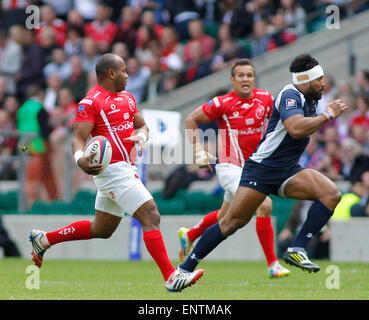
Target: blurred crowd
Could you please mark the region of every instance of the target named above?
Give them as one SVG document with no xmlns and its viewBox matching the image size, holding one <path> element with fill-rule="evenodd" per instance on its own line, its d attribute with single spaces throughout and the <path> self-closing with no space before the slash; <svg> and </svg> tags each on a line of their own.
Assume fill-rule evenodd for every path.
<svg viewBox="0 0 369 320">
<path fill-rule="evenodd" d="M 96 84 L 95 65 L 98 58 L 105 52 L 112 52 L 122 57 L 126 62 L 129 79 L 126 89 L 132 93 L 138 104 L 152 100 L 181 86 L 230 66 L 236 58 L 254 57 L 292 42 L 307 33 L 313 32 L 324 26 L 326 16 L 325 9 L 328 4 L 339 5 L 341 19 L 369 9 L 369 1 L 355 0 L 317 0 L 313 1 L 299 0 L 65 0 L 2 0 L 0 20 L 0 130 L 14 129 L 39 132 L 41 139 L 30 145 L 31 162 L 26 169 L 29 182 L 29 206 L 39 196 L 36 185 L 40 181 L 47 185 L 48 198 L 59 199 L 63 190 L 63 174 L 64 152 L 62 148 L 71 133 L 71 124 L 78 101 Z M 345 118 L 332 122 L 314 136 L 302 160 L 305 165 L 319 170 L 334 180 L 349 180 L 355 156 L 368 151 L 369 102 L 369 70 L 359 70 L 354 84 L 343 81 L 338 83 L 329 75 L 321 105 L 338 96 L 354 108 Z M 0 136 L 0 156 L 4 157 L 16 154 L 18 143 L 16 137 Z M 32 4 L 40 8 L 40 28 L 26 28 L 26 22 L 30 15 L 25 9 Z M 0 162 L 0 180 L 16 180 L 16 164 Z M 31 22 L 37 22 L 37 14 Z"/>
</svg>

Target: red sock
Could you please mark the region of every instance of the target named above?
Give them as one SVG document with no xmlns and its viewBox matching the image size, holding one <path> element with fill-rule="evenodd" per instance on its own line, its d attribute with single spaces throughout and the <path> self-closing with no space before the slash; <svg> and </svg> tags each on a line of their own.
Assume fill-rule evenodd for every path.
<svg viewBox="0 0 369 320">
<path fill-rule="evenodd" d="M 160 269 L 165 281 L 169 278 L 169 277 L 175 270 L 167 254 L 166 248 L 163 241 L 162 235 L 160 230 L 153 230 L 151 231 L 147 231 L 143 233 L 143 237 L 146 247 L 150 254 L 157 264 Z"/>
<path fill-rule="evenodd" d="M 278 260 L 275 254 L 274 249 L 274 236 L 273 229 L 271 223 L 271 217 L 261 217 L 257 216 L 256 219 L 256 230 L 259 240 L 264 252 L 265 256 L 266 257 L 268 266 L 269 266 L 274 262 Z"/>
<path fill-rule="evenodd" d="M 90 227 L 91 221 L 89 220 L 80 220 L 82 221 L 77 221 L 73 223 L 68 226 L 51 232 L 47 232 L 46 235 L 48 242 L 53 245 L 57 243 L 75 240 L 84 240 L 92 238 L 91 233 Z"/>
<path fill-rule="evenodd" d="M 189 241 L 194 242 L 197 238 L 201 236 L 206 229 L 211 226 L 218 222 L 217 215 L 219 211 L 220 210 L 216 210 L 216 211 L 211 212 L 204 216 L 202 220 L 195 226 L 190 229 L 187 234 Z"/>
</svg>

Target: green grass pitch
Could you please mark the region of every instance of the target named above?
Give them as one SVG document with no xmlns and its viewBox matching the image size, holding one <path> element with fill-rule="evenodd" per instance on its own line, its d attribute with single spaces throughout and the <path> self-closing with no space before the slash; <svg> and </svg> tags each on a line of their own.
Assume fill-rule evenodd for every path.
<svg viewBox="0 0 369 320">
<path fill-rule="evenodd" d="M 200 267 L 205 269 L 204 276 L 196 285 L 186 289 L 179 293 L 170 293 L 164 288 L 162 276 L 153 261 L 125 261 L 45 260 L 39 274 L 39 289 L 27 288 L 27 283 L 35 284 L 32 277 L 34 273 L 27 273 L 27 267 L 32 265 L 32 261 L 18 258 L 5 258 L 0 260 L 0 300 L 7 300 L 166 300 L 305 300 L 369 300 L 369 263 L 336 263 L 329 261 L 317 261 L 321 268 L 320 272 L 311 274 L 290 266 L 291 276 L 280 279 L 269 279 L 265 262 L 229 262 L 203 261 Z M 328 289 L 327 284 L 332 284 L 334 279 L 337 289 Z M 339 273 L 328 272 L 332 268 Z"/>
</svg>

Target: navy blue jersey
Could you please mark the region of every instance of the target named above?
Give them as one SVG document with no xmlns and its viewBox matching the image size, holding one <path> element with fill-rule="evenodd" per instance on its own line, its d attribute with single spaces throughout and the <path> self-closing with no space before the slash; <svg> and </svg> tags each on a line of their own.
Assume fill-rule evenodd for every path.
<svg viewBox="0 0 369 320">
<path fill-rule="evenodd" d="M 292 83 L 284 87 L 279 93 L 274 101 L 272 115 L 268 124 L 266 133 L 255 151 L 249 159 L 254 161 L 267 167 L 276 167 L 274 168 L 288 167 L 297 164 L 309 141 L 309 137 L 305 137 L 300 139 L 295 139 L 291 136 L 283 125 L 283 121 L 292 116 L 298 114 L 308 117 L 313 117 L 317 115 L 316 110 L 317 100 L 307 101 L 304 96 Z"/>
</svg>

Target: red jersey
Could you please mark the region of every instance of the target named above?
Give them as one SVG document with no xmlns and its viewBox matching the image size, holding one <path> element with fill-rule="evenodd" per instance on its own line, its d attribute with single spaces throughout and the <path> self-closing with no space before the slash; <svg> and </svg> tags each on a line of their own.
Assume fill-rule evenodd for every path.
<svg viewBox="0 0 369 320">
<path fill-rule="evenodd" d="M 92 22 L 87 23 L 84 28 L 84 33 L 85 31 L 86 36 L 90 37 L 99 43 L 104 41 L 108 43 L 110 45 L 112 44 L 114 40 L 118 30 L 118 26 L 114 23 L 110 21 L 106 21 L 101 27 L 96 21 L 92 21 Z"/>
<path fill-rule="evenodd" d="M 55 33 L 55 43 L 64 48 L 64 44 L 66 40 L 67 30 L 67 23 L 60 19 L 55 19 L 52 24 L 52 26 L 51 26 Z M 40 28 L 35 30 L 36 36 L 36 40 L 38 44 L 42 44 L 42 37 L 41 39 L 42 29 L 48 25 L 44 22 L 40 22 Z"/>
<path fill-rule="evenodd" d="M 107 138 L 111 144 L 112 148 L 112 156 L 111 163 L 123 161 L 128 163 L 133 164 L 136 159 L 136 150 L 134 146 L 134 142 L 128 141 L 124 141 L 124 139 L 132 136 L 135 130 L 133 121 L 135 114 L 139 113 L 134 97 L 128 91 L 123 91 L 115 93 L 107 91 L 98 84 L 87 93 L 86 97 L 79 102 L 76 114 L 75 122 L 91 122 L 94 126 L 91 133 L 92 137 L 101 135 Z"/>
<path fill-rule="evenodd" d="M 217 120 L 219 127 L 219 132 L 221 140 L 221 149 L 219 163 L 231 163 L 242 167 L 251 154 L 255 151 L 265 131 L 266 121 L 271 115 L 273 107 L 273 99 L 271 94 L 267 91 L 254 88 L 252 98 L 248 99 L 242 99 L 233 91 L 225 95 L 215 97 L 201 107 L 210 120 Z"/>
</svg>

